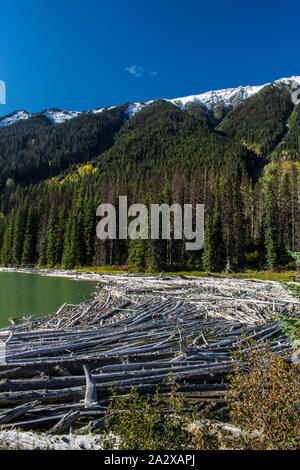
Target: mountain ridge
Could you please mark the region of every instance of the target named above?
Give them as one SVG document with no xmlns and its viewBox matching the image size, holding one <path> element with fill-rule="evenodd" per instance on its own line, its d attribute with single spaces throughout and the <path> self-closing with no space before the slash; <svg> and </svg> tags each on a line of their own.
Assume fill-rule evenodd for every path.
<svg viewBox="0 0 300 470">
<path fill-rule="evenodd" d="M 112 109 L 127 106 L 126 113 L 130 119 L 145 107 L 156 101 L 162 100 L 170 103 L 184 110 L 189 105 L 194 103 L 199 105 L 204 108 L 207 113 L 213 113 L 217 107 L 224 107 L 227 112 L 235 107 L 245 100 L 260 92 L 264 88 L 272 84 L 278 85 L 282 84 L 292 88 L 295 84 L 300 88 L 300 76 L 292 76 L 288 78 L 281 78 L 272 82 L 261 85 L 250 86 L 250 85 L 231 88 L 208 91 L 204 93 L 169 99 L 165 98 L 159 98 L 152 100 L 137 102 L 129 102 L 125 104 L 93 109 L 85 111 L 77 111 L 61 110 L 57 108 L 53 108 L 35 113 L 31 113 L 24 110 L 17 110 L 7 115 L 0 118 L 0 128 L 6 127 L 12 125 L 21 120 L 26 120 L 32 117 L 43 115 L 47 117 L 53 124 L 60 124 L 84 114 L 93 113 L 97 114 Z"/>
</svg>

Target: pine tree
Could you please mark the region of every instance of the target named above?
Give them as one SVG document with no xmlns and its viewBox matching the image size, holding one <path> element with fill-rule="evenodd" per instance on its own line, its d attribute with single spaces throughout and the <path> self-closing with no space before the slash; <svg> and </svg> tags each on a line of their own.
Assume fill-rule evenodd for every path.
<svg viewBox="0 0 300 470">
<path fill-rule="evenodd" d="M 36 223 L 35 216 L 33 209 L 30 206 L 28 213 L 24 243 L 23 251 L 22 256 L 22 264 L 24 265 L 35 262 L 36 252 L 36 248 L 35 227 Z"/>
<path fill-rule="evenodd" d="M 149 244 L 149 240 L 140 238 L 136 240 L 130 240 L 129 245 L 128 263 L 135 268 L 140 269 L 144 269 L 148 266 L 150 254 Z"/>
<path fill-rule="evenodd" d="M 93 198 L 90 194 L 85 198 L 84 211 L 84 233 L 85 255 L 84 264 L 89 265 L 91 264 L 94 253 L 94 249 L 96 229 L 96 209 L 94 205 Z"/>
<path fill-rule="evenodd" d="M 74 254 L 73 249 L 71 246 L 71 233 L 73 229 L 73 218 L 72 213 L 70 213 L 67 221 L 65 234 L 64 241 L 64 249 L 62 259 L 62 266 L 68 269 L 72 269 L 74 267 L 75 263 L 75 258 Z"/>
<path fill-rule="evenodd" d="M 12 256 L 14 264 L 20 264 L 22 257 L 24 240 L 25 234 L 26 224 L 27 210 L 27 206 L 21 205 L 16 214 L 16 218 L 15 222 L 14 231 L 13 241 Z"/>
<path fill-rule="evenodd" d="M 5 266 L 6 266 L 13 262 L 12 257 L 13 259 L 12 253 L 13 241 L 14 233 L 15 217 L 15 213 L 14 209 L 13 209 L 7 218 L 5 231 L 3 235 L 3 241 L 1 253 L 1 260 Z"/>
<path fill-rule="evenodd" d="M 223 239 L 221 218 L 220 201 L 220 192 L 219 187 L 216 191 L 215 201 L 212 215 L 208 219 L 204 238 L 204 242 L 202 260 L 203 266 L 205 270 L 210 271 L 221 271 L 224 269 L 226 261 L 226 252 Z"/>
<path fill-rule="evenodd" d="M 3 213 L 0 213 L 0 261 L 1 259 L 1 250 L 3 243 L 4 234 L 6 229 L 7 219 Z"/>
<path fill-rule="evenodd" d="M 38 266 L 43 267 L 45 267 L 47 264 L 47 258 L 46 253 L 47 245 L 47 241 L 46 237 L 43 237 L 41 244 L 40 253 L 38 261 Z"/>
<path fill-rule="evenodd" d="M 233 227 L 234 249 L 234 255 L 233 259 L 235 268 L 240 269 L 244 267 L 245 261 L 245 229 L 246 223 L 244 215 L 244 210 L 243 203 L 240 190 L 240 185 L 238 180 L 235 176 L 233 183 L 233 212 Z"/>
<path fill-rule="evenodd" d="M 57 245 L 58 231 L 58 220 L 57 209 L 54 203 L 51 208 L 50 213 L 47 230 L 46 239 L 47 240 L 46 247 L 46 255 L 47 265 L 52 268 L 59 262 L 58 249 Z"/>
<path fill-rule="evenodd" d="M 213 220 L 211 215 L 207 220 L 206 225 L 204 239 L 203 251 L 202 260 L 203 269 L 207 271 L 213 271 L 214 267 L 214 250 L 213 227 Z"/>
<path fill-rule="evenodd" d="M 266 259 L 268 268 L 272 270 L 278 266 L 278 234 L 277 230 L 278 224 L 278 217 L 276 203 L 276 197 L 273 191 L 271 180 L 266 177 L 264 187 L 264 193 L 265 203 L 264 207 L 265 217 L 264 216 L 265 224 L 265 237 Z"/>
</svg>

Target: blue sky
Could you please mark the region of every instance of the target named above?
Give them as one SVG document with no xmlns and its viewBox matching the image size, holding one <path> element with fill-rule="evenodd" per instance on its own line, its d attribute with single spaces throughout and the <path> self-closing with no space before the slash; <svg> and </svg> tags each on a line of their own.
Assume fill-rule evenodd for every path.
<svg viewBox="0 0 300 470">
<path fill-rule="evenodd" d="M 152 0 L 59 0 L 12 0 L 0 4 L 0 79 L 7 83 L 7 105 L 0 105 L 1 117 L 19 108 L 34 112 L 53 107 L 71 110 L 82 110 L 162 97 L 170 98 L 205 92 L 209 90 L 251 84 L 262 84 L 283 77 L 300 74 L 299 24 L 300 10 L 299 0 L 272 1 L 254 0 L 247 4 L 240 1 Z"/>
</svg>

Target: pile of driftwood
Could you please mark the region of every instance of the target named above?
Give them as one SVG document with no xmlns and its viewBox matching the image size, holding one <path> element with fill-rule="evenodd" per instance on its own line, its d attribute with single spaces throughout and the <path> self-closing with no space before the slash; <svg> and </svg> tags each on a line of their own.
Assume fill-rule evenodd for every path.
<svg viewBox="0 0 300 470">
<path fill-rule="evenodd" d="M 285 314 L 289 314 L 291 310 L 300 311 L 300 301 L 294 298 L 277 282 L 248 279 L 242 280 L 230 278 L 223 276 L 202 278 L 181 276 L 177 278 L 164 276 L 158 277 L 141 275 L 132 277 L 124 275 L 120 276 L 106 275 L 101 278 L 100 283 L 103 289 L 107 289 L 116 296 L 140 299 L 142 296 L 149 295 L 188 301 L 192 305 L 196 305 L 198 310 L 210 317 L 238 321 L 242 323 L 257 324 L 274 319 L 274 312 Z"/>
<path fill-rule="evenodd" d="M 111 385 L 120 394 L 127 394 L 133 386 L 142 394 L 152 394 L 158 386 L 163 394 L 170 391 L 170 374 L 188 403 L 197 404 L 200 408 L 209 399 L 223 400 L 227 390 L 226 378 L 233 369 L 233 352 L 238 349 L 246 351 L 248 346 L 244 333 L 259 344 L 268 343 L 273 350 L 279 352 L 289 350 L 290 344 L 278 325 L 275 314 L 300 316 L 300 303 L 292 297 L 277 283 L 248 280 L 241 281 L 218 278 L 198 278 L 139 276 L 101 276 L 100 290 L 95 298 L 77 306 L 65 304 L 53 315 L 23 324 L 11 326 L 0 330 L 0 425 L 2 433 L 14 429 L 46 431 L 54 435 L 68 432 L 70 428 L 87 431 L 103 428 L 111 393 Z"/>
</svg>

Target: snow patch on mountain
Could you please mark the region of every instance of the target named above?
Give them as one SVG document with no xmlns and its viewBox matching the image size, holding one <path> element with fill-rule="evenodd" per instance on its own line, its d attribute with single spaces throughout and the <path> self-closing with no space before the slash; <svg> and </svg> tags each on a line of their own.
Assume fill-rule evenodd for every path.
<svg viewBox="0 0 300 470">
<path fill-rule="evenodd" d="M 248 86 L 235 88 L 216 90 L 197 95 L 193 95 L 185 97 L 168 100 L 166 100 L 184 109 L 185 106 L 191 103 L 196 103 L 201 105 L 210 111 L 213 111 L 216 106 L 222 105 L 231 108 L 241 103 L 241 102 L 259 92 L 265 85 L 260 86 Z"/>
<path fill-rule="evenodd" d="M 46 117 L 47 117 L 55 124 L 60 124 L 66 121 L 74 118 L 80 115 L 82 113 L 78 111 L 66 111 L 54 110 L 50 110 L 43 113 Z"/>
<path fill-rule="evenodd" d="M 22 110 L 14 112 L 10 115 L 0 119 L 0 127 L 4 127 L 12 125 L 21 120 L 26 120 L 34 116 L 43 115 L 47 116 L 51 120 L 53 124 L 60 124 L 68 120 L 76 117 L 82 113 L 78 111 L 68 111 L 54 110 L 50 110 L 40 113 L 36 113 L 32 114 Z"/>
<path fill-rule="evenodd" d="M 106 109 L 104 108 L 97 108 L 97 109 L 90 111 L 94 114 L 98 114 L 101 113 Z"/>
<path fill-rule="evenodd" d="M 22 120 L 29 119 L 27 118 L 31 117 L 31 114 L 25 111 L 21 110 L 17 111 L 16 111 L 10 115 L 3 118 L 1 119 L 0 117 L 0 127 L 5 127 L 14 124 L 19 121 Z"/>
<path fill-rule="evenodd" d="M 155 101 L 152 100 L 150 101 L 139 103 L 131 103 L 127 108 L 126 112 L 128 115 L 131 120 L 136 114 L 147 106 L 148 106 Z"/>
<path fill-rule="evenodd" d="M 275 83 L 282 83 L 291 86 L 293 85 L 297 87 L 300 87 L 300 76 L 293 76 L 289 78 L 282 78 L 278 80 L 275 81 Z"/>
<path fill-rule="evenodd" d="M 98 108 L 97 108 L 91 111 L 93 114 L 97 114 L 102 113 L 102 112 L 111 110 L 116 108 L 118 106 L 110 106 L 112 107 Z"/>
</svg>

